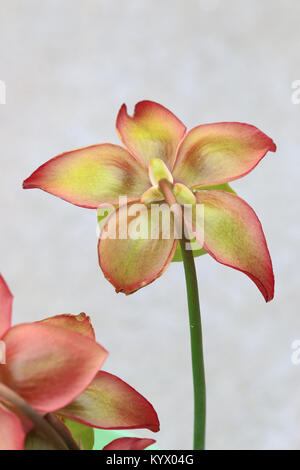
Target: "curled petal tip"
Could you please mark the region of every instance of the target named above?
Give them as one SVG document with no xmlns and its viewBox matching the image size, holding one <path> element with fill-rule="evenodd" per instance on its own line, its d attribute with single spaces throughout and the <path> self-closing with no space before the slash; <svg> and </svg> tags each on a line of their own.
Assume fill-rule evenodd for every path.
<svg viewBox="0 0 300 470">
<path fill-rule="evenodd" d="M 94 379 L 84 392 L 65 408 L 58 411 L 61 415 L 90 426 L 103 429 L 132 429 L 145 428 L 155 432 L 159 431 L 159 422 L 157 414 L 149 401 L 128 384 L 116 376 L 104 371 L 99 371 Z"/>
<path fill-rule="evenodd" d="M 90 317 L 83 313 L 78 314 L 80 315 L 65 314 L 59 315 L 42 320 L 40 323 L 45 323 L 50 324 L 61 327 L 68 328 L 79 333 L 89 337 L 95 340 L 95 333 L 91 321 Z"/>
<path fill-rule="evenodd" d="M 29 187 L 29 181 L 28 183 L 29 178 L 25 180 L 24 180 L 22 184 L 22 188 L 24 189 L 28 189 Z"/>
</svg>

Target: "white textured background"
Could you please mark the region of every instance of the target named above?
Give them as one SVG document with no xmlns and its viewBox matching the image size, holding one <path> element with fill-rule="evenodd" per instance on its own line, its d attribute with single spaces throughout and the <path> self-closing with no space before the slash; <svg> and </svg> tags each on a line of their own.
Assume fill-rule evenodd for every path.
<svg viewBox="0 0 300 470">
<path fill-rule="evenodd" d="M 39 191 L 21 191 L 22 181 L 39 165 L 62 151 L 104 141 L 118 142 L 114 127 L 116 112 L 124 101 L 131 109 L 141 99 L 153 99 L 170 108 L 190 127 L 206 122 L 234 120 L 252 123 L 268 133 L 278 145 L 277 153 L 268 155 L 254 172 L 232 185 L 256 210 L 263 224 L 274 264 L 277 285 L 275 300 L 266 305 L 256 287 L 242 274 L 220 265 L 207 256 L 197 260 L 203 316 L 208 393 L 208 417 L 207 444 L 210 449 L 300 449 L 300 367 L 291 364 L 291 342 L 300 338 L 299 212 L 300 142 L 300 106 L 291 103 L 291 82 L 300 78 L 299 57 L 299 27 L 300 3 L 296 0 L 225 0 L 8 0 L 0 0 L 0 78 L 7 84 L 7 105 L 0 105 L 0 149 L 1 161 L 0 184 L 0 268 L 15 295 L 14 322 L 29 321 L 64 312 L 78 313 L 84 310 L 92 316 L 99 341 L 111 352 L 105 368 L 119 375 L 149 398 L 157 410 L 161 421 L 161 431 L 156 437 L 160 448 L 190 448 L 192 439 L 192 390 L 189 343 L 183 268 L 180 264 L 173 264 L 159 281 L 131 296 L 116 295 L 97 267 L 95 212 L 73 206 Z"/>
</svg>

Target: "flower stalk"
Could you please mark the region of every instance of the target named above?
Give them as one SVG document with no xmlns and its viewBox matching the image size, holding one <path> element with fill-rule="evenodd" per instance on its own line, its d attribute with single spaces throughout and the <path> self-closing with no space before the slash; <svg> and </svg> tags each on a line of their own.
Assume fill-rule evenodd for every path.
<svg viewBox="0 0 300 470">
<path fill-rule="evenodd" d="M 197 277 L 194 260 L 193 251 L 186 246 L 188 241 L 185 236 L 184 221 L 182 217 L 180 222 L 183 226 L 182 235 L 180 242 L 185 273 L 189 316 L 191 348 L 194 394 L 194 450 L 204 450 L 205 446 L 206 407 L 206 396 L 205 373 L 203 352 L 202 329 Z M 178 207 L 176 199 L 172 190 L 172 186 L 168 180 L 164 179 L 159 181 L 159 186 L 164 195 L 166 200 L 170 207 L 176 210 Z M 175 223 L 177 218 L 177 214 L 175 212 Z"/>
<path fill-rule="evenodd" d="M 69 450 L 81 450 L 74 439 L 73 439 L 72 435 L 60 420 L 52 413 L 47 413 L 49 414 L 45 415 L 45 419 L 55 431 L 59 434 L 66 444 L 68 446 Z"/>
<path fill-rule="evenodd" d="M 192 250 L 186 250 L 186 241 L 183 237 L 180 241 L 183 261 L 186 281 L 187 296 L 188 304 L 190 329 L 192 364 L 194 391 L 194 449 L 199 450 L 204 450 L 205 446 L 206 405 L 206 396 L 205 373 L 203 351 L 202 330 L 200 308 L 197 278 L 193 254 Z"/>
</svg>

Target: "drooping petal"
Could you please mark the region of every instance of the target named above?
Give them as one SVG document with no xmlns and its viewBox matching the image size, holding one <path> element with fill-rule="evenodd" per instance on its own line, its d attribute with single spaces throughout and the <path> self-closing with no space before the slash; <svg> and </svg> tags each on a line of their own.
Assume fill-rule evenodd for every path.
<svg viewBox="0 0 300 470">
<path fill-rule="evenodd" d="M 173 217 L 167 204 L 153 204 L 149 207 L 141 204 L 134 204 L 130 206 L 124 206 L 111 214 L 107 219 L 102 229 L 98 243 L 99 264 L 105 276 L 114 286 L 117 292 L 129 294 L 151 283 L 165 271 L 171 261 L 178 241 L 174 238 L 174 228 Z M 159 215 L 160 211 L 162 215 L 162 223 L 159 223 Z"/>
<path fill-rule="evenodd" d="M 108 429 L 126 429 L 147 428 L 155 432 L 159 431 L 159 423 L 157 415 L 151 404 L 133 388 L 117 377 L 104 371 L 99 371 L 96 377 L 87 389 L 71 403 L 66 407 L 57 412 L 63 416 L 97 428 Z"/>
<path fill-rule="evenodd" d="M 145 449 L 156 442 L 156 441 L 152 439 L 142 438 L 130 438 L 122 437 L 124 438 L 120 438 L 116 439 L 108 444 L 102 449 L 105 450 L 143 450 Z"/>
<path fill-rule="evenodd" d="M 201 125 L 191 130 L 182 141 L 178 149 L 176 161 L 173 172 L 174 179 L 193 188 L 206 185 L 218 184 L 231 181 L 240 178 L 248 173 L 255 167 L 268 151 L 276 152 L 276 147 L 273 141 L 266 135 L 254 126 L 241 123 L 229 122 L 227 123 L 220 123 Z"/>
<path fill-rule="evenodd" d="M 0 404 L 0 450 L 23 450 L 24 447 L 25 435 L 21 422 L 17 416 L 9 410 Z"/>
<path fill-rule="evenodd" d="M 6 332 L 10 327 L 11 323 L 12 309 L 13 297 L 4 279 L 0 273 L 0 339 Z"/>
<path fill-rule="evenodd" d="M 21 324 L 10 329 L 3 338 L 6 344 L 6 365 L 0 367 L 0 380 L 14 390 L 32 406 L 39 411 L 44 412 L 54 411 L 65 406 L 81 393 L 91 382 L 107 356 L 107 352 L 98 344 L 88 337 L 66 328 L 38 322 L 29 324 Z"/>
<path fill-rule="evenodd" d="M 185 134 L 186 128 L 183 124 L 174 114 L 164 107 L 157 103 L 150 101 L 143 101 L 136 104 L 133 117 L 129 116 L 127 112 L 127 108 L 124 103 L 119 112 L 116 123 L 117 130 L 123 143 L 135 157 L 147 169 L 151 158 L 158 158 L 164 161 L 170 170 L 175 160 L 176 150 L 179 143 Z"/>
<path fill-rule="evenodd" d="M 50 193 L 78 206 L 95 209 L 104 204 L 117 204 L 120 196 L 127 196 L 128 201 L 138 200 L 143 192 L 150 187 L 150 183 L 147 173 L 137 161 L 124 149 L 119 146 L 110 144 L 100 144 L 64 153 L 50 160 L 35 171 L 23 184 L 23 189 L 38 188 Z"/>
<path fill-rule="evenodd" d="M 274 295 L 274 278 L 271 260 L 262 228 L 260 222 L 252 208 L 244 201 L 237 196 L 228 192 L 215 190 L 203 190 L 196 193 L 196 196 L 198 204 L 204 204 L 204 247 L 207 252 L 220 263 L 234 268 L 243 272 L 253 280 L 265 298 L 266 301 L 270 301 Z"/>
<path fill-rule="evenodd" d="M 80 313 L 79 315 L 65 314 L 50 317 L 40 321 L 39 323 L 44 323 L 51 324 L 55 326 L 63 327 L 68 328 L 91 338 L 91 339 L 95 339 L 95 333 L 89 316 L 84 313 Z"/>
</svg>

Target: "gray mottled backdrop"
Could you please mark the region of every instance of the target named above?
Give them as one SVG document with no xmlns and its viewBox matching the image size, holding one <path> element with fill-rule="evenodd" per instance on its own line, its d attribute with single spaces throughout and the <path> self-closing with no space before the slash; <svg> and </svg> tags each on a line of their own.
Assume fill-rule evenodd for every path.
<svg viewBox="0 0 300 470">
<path fill-rule="evenodd" d="M 161 432 L 156 436 L 160 448 L 190 448 L 192 439 L 192 388 L 188 326 L 182 264 L 173 264 L 159 281 L 131 296 L 117 295 L 97 268 L 95 212 L 73 206 L 39 191 L 22 191 L 21 183 L 39 164 L 65 150 L 105 141 L 118 142 L 114 127 L 116 112 L 124 101 L 132 108 L 140 99 L 153 99 L 170 108 L 190 127 L 207 122 L 234 120 L 253 123 L 270 135 L 278 145 L 277 154 L 270 154 L 250 175 L 232 185 L 257 211 L 266 233 L 276 273 L 276 298 L 266 305 L 256 287 L 242 274 L 220 265 L 207 256 L 197 260 L 202 305 L 208 392 L 208 449 L 294 449 L 300 447 L 300 367 L 291 363 L 291 343 L 300 337 L 299 213 L 300 141 L 300 106 L 291 102 L 292 83 L 300 78 L 299 55 L 299 26 L 300 4 L 297 0 L 254 0 L 250 2 L 206 0 L 0 0 L 0 79 L 6 83 L 6 104 L 0 104 L 1 167 L 0 178 L 0 268 L 15 295 L 14 322 L 32 321 L 52 314 L 86 312 L 92 316 L 99 341 L 111 352 L 105 368 L 119 375 L 149 398 L 157 410 L 161 421 Z M 152 435 L 142 431 L 138 435 Z"/>
</svg>

